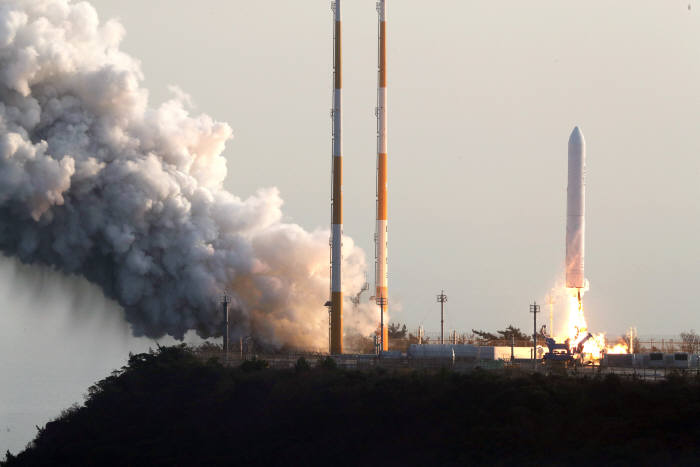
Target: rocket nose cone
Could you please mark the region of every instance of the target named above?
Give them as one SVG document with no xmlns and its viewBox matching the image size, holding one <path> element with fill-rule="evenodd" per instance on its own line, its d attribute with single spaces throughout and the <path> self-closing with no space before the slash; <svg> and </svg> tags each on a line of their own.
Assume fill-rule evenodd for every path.
<svg viewBox="0 0 700 467">
<path fill-rule="evenodd" d="M 569 144 L 572 145 L 576 145 L 578 146 L 586 144 L 582 133 L 579 127 L 577 125 L 573 130 L 570 136 L 569 140 Z"/>
</svg>

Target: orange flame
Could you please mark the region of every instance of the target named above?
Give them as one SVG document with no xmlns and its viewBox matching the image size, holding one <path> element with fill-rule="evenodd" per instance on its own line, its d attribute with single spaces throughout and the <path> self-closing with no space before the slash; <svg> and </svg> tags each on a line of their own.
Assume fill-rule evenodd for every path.
<svg viewBox="0 0 700 467">
<path fill-rule="evenodd" d="M 568 305 L 568 320 L 565 339 L 569 339 L 570 350 L 575 353 L 580 346 L 581 348 L 580 359 L 586 362 L 597 362 L 601 360 L 606 353 L 614 354 L 629 353 L 628 345 L 624 343 L 619 343 L 613 346 L 608 346 L 604 333 L 593 334 L 589 337 L 588 327 L 584 313 L 583 305 L 581 297 L 587 289 L 567 289 Z"/>
</svg>

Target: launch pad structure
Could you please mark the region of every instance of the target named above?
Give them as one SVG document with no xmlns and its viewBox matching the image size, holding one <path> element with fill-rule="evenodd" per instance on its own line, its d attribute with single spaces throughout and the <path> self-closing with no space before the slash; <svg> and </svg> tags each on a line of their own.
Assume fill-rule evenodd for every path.
<svg viewBox="0 0 700 467">
<path fill-rule="evenodd" d="M 331 4 L 334 17 L 333 40 L 333 105 L 331 113 L 332 119 L 332 171 L 331 236 L 330 242 L 331 256 L 331 303 L 330 310 L 331 320 L 330 353 L 335 354 L 343 354 L 343 299 L 342 276 L 342 244 L 343 222 L 342 177 L 342 39 L 341 6 L 342 0 L 337 0 Z"/>
<path fill-rule="evenodd" d="M 342 193 L 342 154 L 343 150 L 342 131 L 342 39 L 341 0 L 335 0 L 331 5 L 334 20 L 333 37 L 333 103 L 331 112 L 332 122 L 332 182 L 330 255 L 331 259 L 330 304 L 326 304 L 330 311 L 330 328 L 329 349 L 331 354 L 343 354 L 343 300 L 342 267 L 343 204 Z M 378 16 L 378 61 L 377 84 L 377 105 L 375 111 L 377 122 L 376 216 L 375 247 L 375 294 L 369 299 L 376 304 L 379 315 L 382 351 L 387 351 L 389 347 L 388 327 L 384 326 L 386 310 L 389 302 L 387 265 L 388 229 L 388 219 L 387 108 L 386 19 L 386 0 L 379 0 L 376 5 Z"/>
<path fill-rule="evenodd" d="M 385 300 L 384 306 L 380 307 L 381 322 L 384 323 L 384 314 L 389 302 L 388 285 L 388 162 L 387 135 L 387 99 L 386 14 L 386 0 L 381 0 L 377 2 L 378 21 L 378 50 L 377 105 L 375 113 L 377 120 L 377 144 L 376 207 L 375 258 L 375 298 Z M 388 327 L 382 326 L 381 335 L 382 351 L 389 351 Z"/>
</svg>

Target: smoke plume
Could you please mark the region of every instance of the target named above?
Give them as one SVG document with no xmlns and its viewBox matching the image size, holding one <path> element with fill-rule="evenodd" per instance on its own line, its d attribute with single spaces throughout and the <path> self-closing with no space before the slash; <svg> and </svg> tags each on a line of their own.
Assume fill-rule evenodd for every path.
<svg viewBox="0 0 700 467">
<path fill-rule="evenodd" d="M 191 328 L 203 336 L 220 335 L 222 319 L 217 299 L 226 289 L 232 294 L 234 336 L 252 334 L 271 345 L 325 347 L 328 315 L 323 306 L 329 295 L 329 231 L 308 231 L 282 220 L 282 200 L 276 188 L 264 189 L 244 200 L 221 188 L 228 168 L 221 154 L 232 135 L 231 127 L 204 115 L 191 115 L 187 96 L 175 88 L 172 99 L 157 107 L 150 106 L 138 61 L 118 49 L 125 30 L 116 20 L 102 23 L 89 3 L 66 0 L 4 0 L 0 6 L 0 250 L 28 264 L 48 266 L 67 274 L 83 276 L 122 306 L 135 335 L 156 337 L 168 334 L 180 338 Z M 360 289 L 365 267 L 364 253 L 348 238 L 344 238 L 344 279 L 347 292 Z M 346 323 L 367 334 L 375 325 L 365 313 L 347 317 Z"/>
</svg>

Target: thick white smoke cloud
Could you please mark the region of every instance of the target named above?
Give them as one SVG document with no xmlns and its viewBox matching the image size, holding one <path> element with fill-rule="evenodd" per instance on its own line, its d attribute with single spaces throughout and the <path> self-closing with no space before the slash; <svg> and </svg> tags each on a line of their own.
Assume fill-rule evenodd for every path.
<svg viewBox="0 0 700 467">
<path fill-rule="evenodd" d="M 328 230 L 308 232 L 297 225 L 282 222 L 281 199 L 276 189 L 263 189 L 243 200 L 221 188 L 228 168 L 221 154 L 232 133 L 230 127 L 205 115 L 190 116 L 187 96 L 174 88 L 174 97 L 157 108 L 149 106 L 147 90 L 141 86 L 142 75 L 138 61 L 118 50 L 125 31 L 117 21 L 100 22 L 92 5 L 64 0 L 3 0 L 0 6 L 0 250 L 28 264 L 48 265 L 66 273 L 84 276 L 123 306 L 135 335 L 180 337 L 191 328 L 205 336 L 221 334 L 221 317 L 217 299 L 226 288 L 234 295 L 234 335 L 253 335 L 270 344 L 322 348 L 327 341 L 327 314 L 322 306 L 329 295 L 329 269 Z M 344 238 L 345 288 L 351 292 L 360 288 L 365 268 L 365 254 Z M 366 335 L 375 325 L 365 311 L 345 319 Z"/>
</svg>

